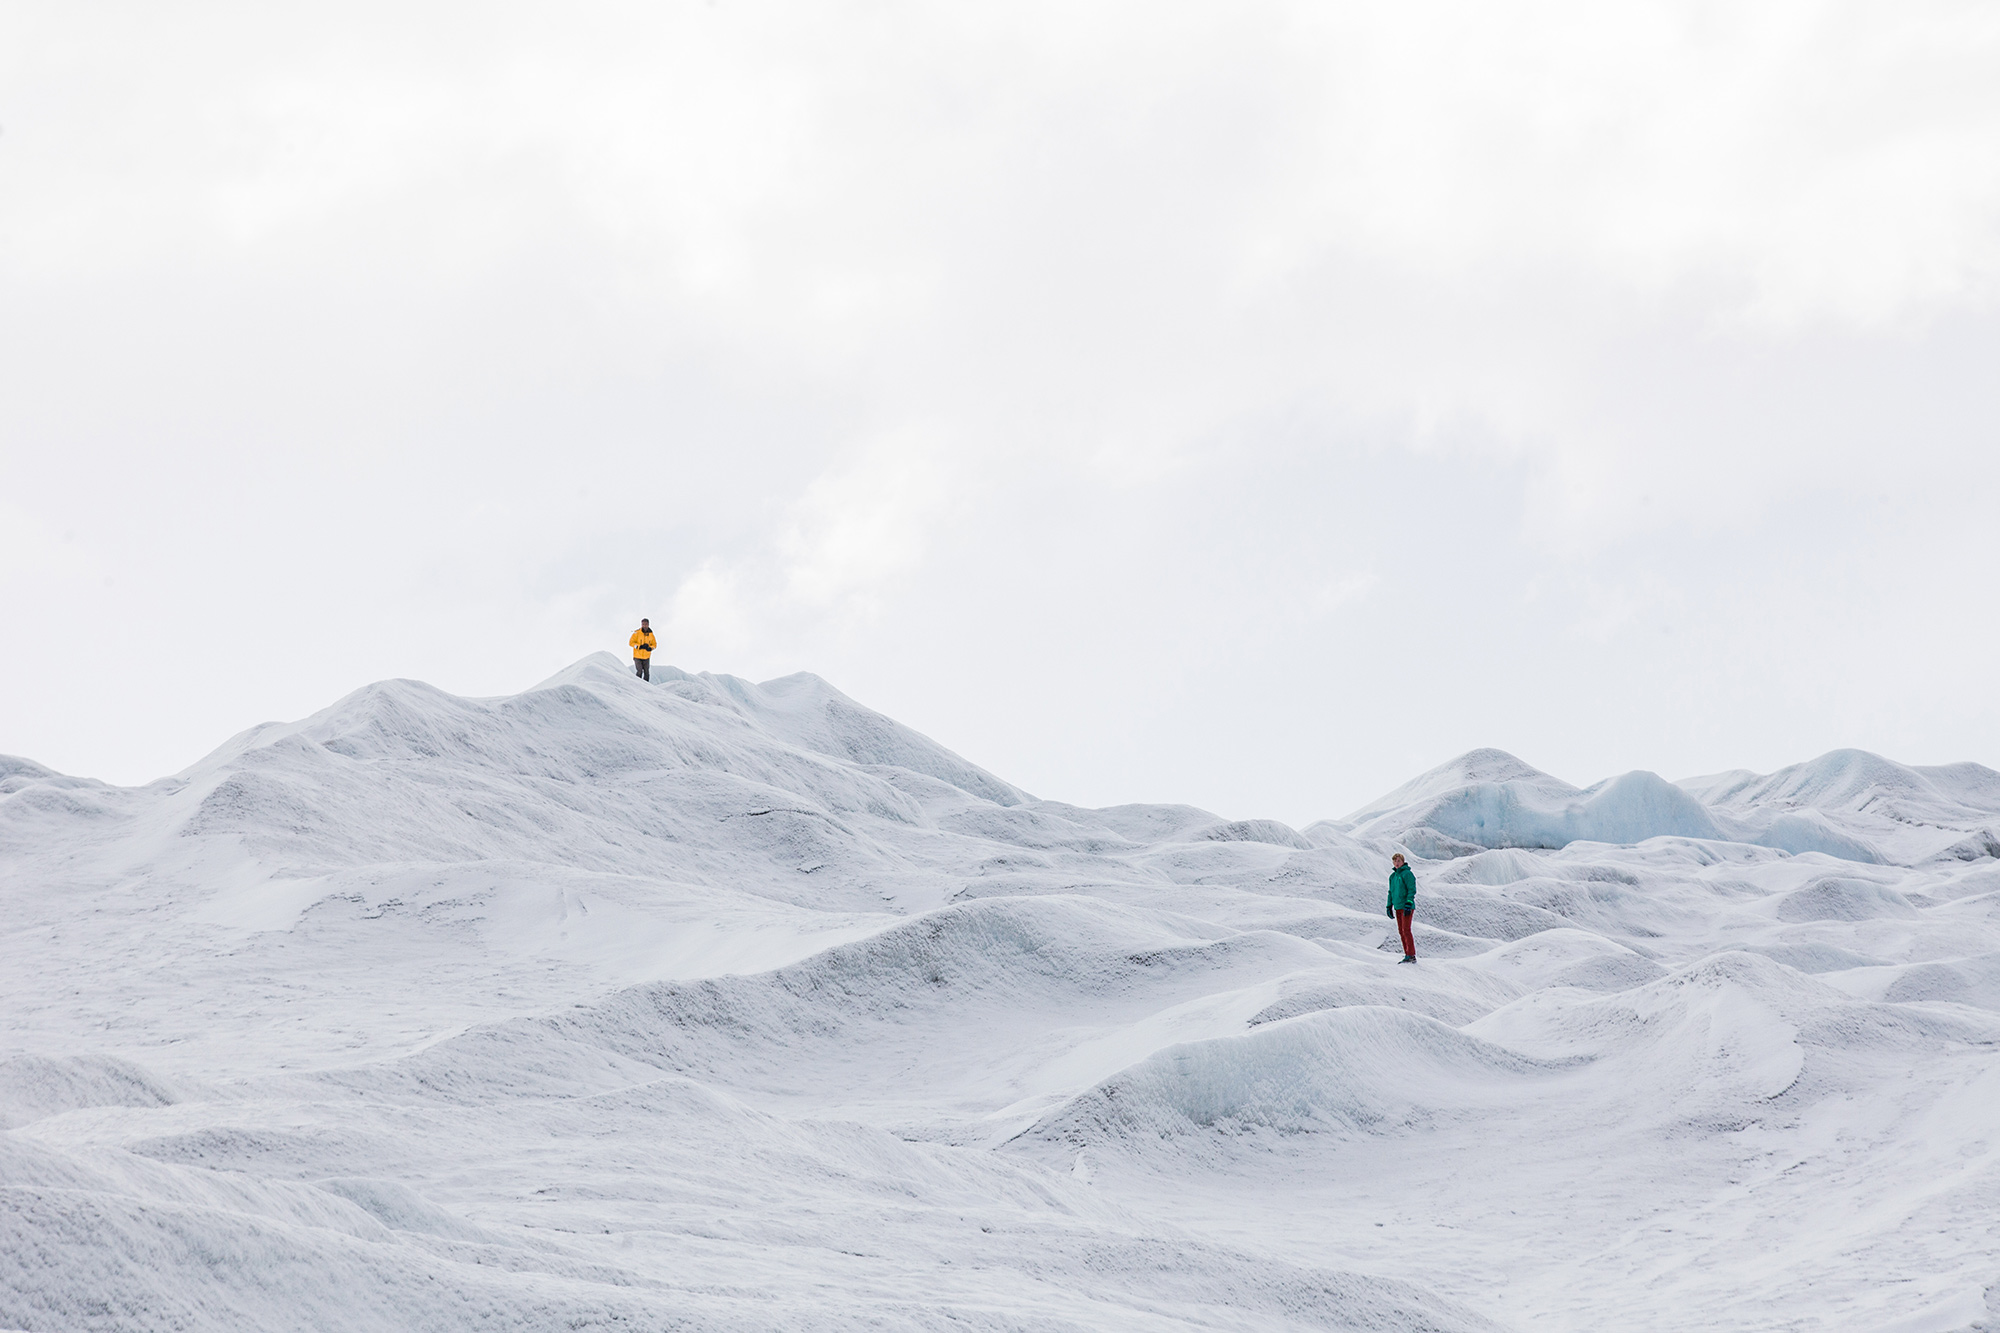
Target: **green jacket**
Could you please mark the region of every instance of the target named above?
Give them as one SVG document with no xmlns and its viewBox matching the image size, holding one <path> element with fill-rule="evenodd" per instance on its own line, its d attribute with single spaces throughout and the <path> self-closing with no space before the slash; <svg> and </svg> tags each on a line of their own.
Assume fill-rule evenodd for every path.
<svg viewBox="0 0 2000 1333">
<path fill-rule="evenodd" d="M 1386 910 L 1392 912 L 1396 910 L 1414 910 L 1416 881 L 1412 869 L 1406 864 L 1392 871 L 1389 882 L 1389 890 Z"/>
</svg>

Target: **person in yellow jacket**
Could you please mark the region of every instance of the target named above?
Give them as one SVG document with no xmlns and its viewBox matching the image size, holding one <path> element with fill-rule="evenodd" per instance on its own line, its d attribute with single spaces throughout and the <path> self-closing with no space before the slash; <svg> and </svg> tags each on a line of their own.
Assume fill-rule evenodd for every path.
<svg viewBox="0 0 2000 1333">
<path fill-rule="evenodd" d="M 657 641 L 647 619 L 642 618 L 639 628 L 631 634 L 629 641 L 633 654 L 635 675 L 644 680 L 650 680 L 650 656 L 657 647 Z"/>
</svg>

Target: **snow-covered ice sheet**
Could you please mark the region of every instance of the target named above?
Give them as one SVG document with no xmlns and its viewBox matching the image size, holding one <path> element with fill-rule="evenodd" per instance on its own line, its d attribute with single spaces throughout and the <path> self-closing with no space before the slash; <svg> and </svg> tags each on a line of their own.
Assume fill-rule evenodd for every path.
<svg viewBox="0 0 2000 1333">
<path fill-rule="evenodd" d="M 2000 1329 L 2000 774 L 1971 764 L 1919 769 L 1844 751 L 1767 776 L 1733 773 L 1675 783 L 1637 773 L 1578 789 L 1497 751 L 1474 751 L 1353 814 L 1301 830 L 1171 805 L 1089 810 L 1036 798 L 804 675 L 761 684 L 658 667 L 650 685 L 601 654 L 516 697 L 463 700 L 410 681 L 372 685 L 304 722 L 257 727 L 175 778 L 127 790 L 0 758 L 0 1327 L 15 1329 L 1757 1329 Z M 1402 968 L 1382 910 L 1389 853 L 1417 857 L 1419 966 Z"/>
</svg>

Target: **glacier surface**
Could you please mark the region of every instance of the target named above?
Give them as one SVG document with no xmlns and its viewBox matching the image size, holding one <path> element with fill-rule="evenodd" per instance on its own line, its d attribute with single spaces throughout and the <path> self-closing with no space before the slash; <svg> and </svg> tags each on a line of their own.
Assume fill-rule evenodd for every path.
<svg viewBox="0 0 2000 1333">
<path fill-rule="evenodd" d="M 2000 1329 L 2000 774 L 1975 764 L 1917 768 L 1846 750 L 1764 776 L 1740 771 L 1676 782 L 1636 772 L 1578 789 L 1497 750 L 1472 751 L 1354 813 L 1302 828 L 1166 804 L 1087 809 L 1036 798 L 805 674 L 761 684 L 656 666 L 650 685 L 600 654 L 515 697 L 465 700 L 408 680 L 373 684 L 303 722 L 256 727 L 174 778 L 123 789 L 0 756 L 0 1329 L 1404 1330 Z M 1382 908 L 1390 853 L 1416 860 L 1420 965 L 1403 968 Z"/>
</svg>

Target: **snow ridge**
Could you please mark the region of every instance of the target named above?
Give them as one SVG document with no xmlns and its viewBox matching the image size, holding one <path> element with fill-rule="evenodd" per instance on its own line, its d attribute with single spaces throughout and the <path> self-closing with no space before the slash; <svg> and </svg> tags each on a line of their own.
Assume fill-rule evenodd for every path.
<svg viewBox="0 0 2000 1333">
<path fill-rule="evenodd" d="M 0 1326 L 25 1329 L 1558 1329 L 1647 1328 L 1977 1328 L 1996 1319 L 2000 1170 L 1988 1143 L 2000 1082 L 2000 774 L 1972 763 L 1918 769 L 1848 750 L 1763 776 L 1739 772 L 1673 783 L 1641 771 L 1577 788 L 1498 750 L 1472 750 L 1344 818 L 1303 828 L 1169 804 L 1089 809 L 1037 798 L 806 674 L 759 683 L 656 665 L 650 684 L 601 653 L 516 696 L 465 700 L 411 680 L 372 684 L 306 720 L 252 728 L 183 773 L 131 790 L 0 759 Z M 1418 966 L 1404 968 L 1383 908 L 1389 854 L 1416 860 Z"/>
</svg>

